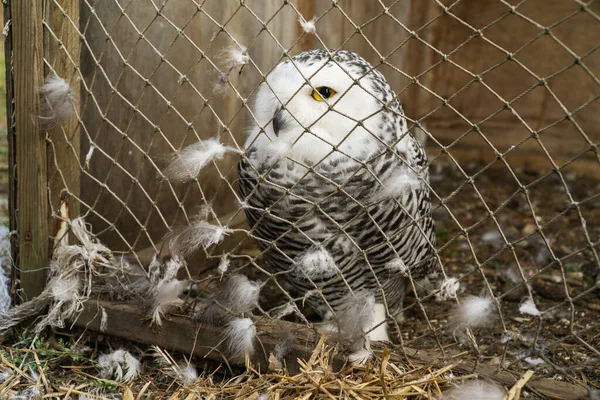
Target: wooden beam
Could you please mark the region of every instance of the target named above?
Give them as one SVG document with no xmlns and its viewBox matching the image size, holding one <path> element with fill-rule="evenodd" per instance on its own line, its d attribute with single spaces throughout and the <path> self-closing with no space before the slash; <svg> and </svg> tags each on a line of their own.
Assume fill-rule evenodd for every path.
<svg viewBox="0 0 600 400">
<path fill-rule="evenodd" d="M 90 301 L 85 304 L 84 310 L 73 324 L 82 328 L 100 332 L 102 309 L 106 311 L 108 323 L 103 333 L 150 345 L 157 345 L 165 349 L 201 358 L 223 362 L 222 352 L 225 347 L 222 341 L 223 333 L 222 327 L 201 325 L 187 318 L 173 316 L 163 321 L 163 327 L 150 327 L 139 308 L 131 304 L 118 304 L 102 301 Z M 292 331 L 297 340 L 285 360 L 289 374 L 299 373 L 298 359 L 308 360 L 320 338 L 318 332 L 301 324 L 261 317 L 254 320 L 257 331 L 256 353 L 252 360 L 262 373 L 268 371 L 268 356 L 287 333 Z M 510 387 L 516 383 L 520 377 L 507 371 L 498 371 L 498 366 L 481 364 L 476 365 L 472 362 L 461 359 L 444 359 L 438 350 L 428 350 L 404 348 L 404 354 L 392 352 L 390 360 L 399 363 L 409 362 L 413 364 L 433 367 L 448 364 L 455 364 L 453 370 L 467 374 L 475 372 L 485 379 L 489 379 Z M 588 396 L 588 389 L 582 385 L 542 378 L 534 378 L 529 381 L 525 387 L 540 392 L 552 399 L 563 400 L 574 400 Z M 338 353 L 333 355 L 333 368 L 338 371 L 346 365 L 345 357 Z M 374 344 L 376 354 L 380 355 L 382 349 Z"/>
<path fill-rule="evenodd" d="M 80 113 L 80 55 L 81 43 L 79 33 L 79 1 L 65 0 L 49 1 L 45 10 L 44 20 L 47 24 L 44 33 L 44 52 L 46 63 L 45 76 L 54 73 L 68 82 L 71 88 L 72 105 L 74 108 L 72 116 L 67 120 L 61 121 L 61 124 L 48 131 L 48 139 L 51 144 L 48 149 L 48 182 L 50 209 L 53 214 L 50 221 L 50 234 L 53 238 L 57 233 L 65 231 L 66 218 L 71 219 L 78 217 L 80 213 L 80 204 L 78 200 L 80 195 L 80 125 L 77 117 Z M 56 219 L 57 214 L 63 215 Z"/>
<path fill-rule="evenodd" d="M 150 345 L 157 345 L 165 349 L 212 360 L 222 362 L 225 345 L 223 341 L 223 327 L 218 327 L 199 324 L 187 318 L 172 316 L 164 320 L 162 327 L 151 327 L 149 321 L 145 321 L 144 314 L 137 305 L 127 304 L 118 304 L 100 301 L 90 301 L 85 304 L 84 310 L 75 322 L 75 326 L 99 332 L 102 314 L 102 308 L 106 311 L 108 323 L 103 333 Z M 299 325 L 284 321 L 274 321 L 266 317 L 255 320 L 259 340 L 256 344 L 256 353 L 252 361 L 262 372 L 267 372 L 269 354 L 273 352 L 276 345 L 286 332 L 293 331 L 297 340 L 285 360 L 289 371 L 294 374 L 300 370 L 296 359 L 308 359 L 319 339 L 318 335 L 313 331 L 305 327 L 299 329 Z M 339 356 L 336 362 L 337 366 L 341 367 L 345 361 Z"/>
<path fill-rule="evenodd" d="M 48 256 L 48 222 L 46 144 L 45 135 L 39 131 L 35 118 L 40 109 L 39 89 L 43 82 L 43 46 L 42 23 L 42 4 L 38 1 L 11 1 L 12 22 L 15 124 L 17 191 L 17 225 L 19 237 L 19 252 L 18 267 L 20 271 L 20 283 L 24 300 L 28 300 L 38 295 L 43 289 L 45 285 Z"/>
</svg>

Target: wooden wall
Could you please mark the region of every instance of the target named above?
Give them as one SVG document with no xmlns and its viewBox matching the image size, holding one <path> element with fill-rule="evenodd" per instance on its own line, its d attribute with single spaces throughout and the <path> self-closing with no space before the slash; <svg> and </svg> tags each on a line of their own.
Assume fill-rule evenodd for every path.
<svg viewBox="0 0 600 400">
<path fill-rule="evenodd" d="M 340 47 L 356 51 L 373 63 L 378 65 L 400 97 L 409 118 L 421 121 L 433 139 L 428 140 L 429 151 L 434 157 L 440 153 L 440 145 L 448 146 L 460 163 L 493 160 L 495 153 L 479 133 L 469 130 L 474 123 L 501 153 L 523 141 L 507 158 L 508 163 L 544 171 L 551 168 L 540 142 L 560 164 L 590 147 L 587 140 L 598 143 L 599 102 L 593 102 L 572 116 L 577 125 L 565 120 L 541 131 L 539 142 L 531 138 L 529 129 L 539 130 L 566 117 L 560 103 L 572 112 L 599 95 L 600 55 L 593 52 L 578 65 L 559 41 L 580 56 L 592 51 L 600 34 L 600 22 L 584 11 L 550 30 L 551 34 L 529 43 L 544 30 L 530 21 L 549 26 L 579 9 L 577 3 L 530 0 L 516 10 L 524 15 L 508 14 L 508 7 L 498 0 L 463 0 L 444 14 L 437 2 L 426 0 L 385 1 L 390 7 L 384 16 L 380 1 L 342 0 L 335 6 L 324 0 L 267 1 L 247 0 L 244 8 L 235 0 L 206 0 L 200 13 L 194 3 L 182 0 L 140 0 L 109 2 L 85 0 L 81 2 L 81 29 L 87 40 L 81 51 L 81 67 L 86 86 L 82 93 L 83 130 L 81 144 L 82 160 L 93 142 L 97 148 L 81 178 L 82 210 L 94 209 L 87 217 L 97 231 L 105 232 L 100 238 L 114 249 L 142 248 L 158 241 L 171 225 L 185 222 L 182 208 L 190 215 L 202 204 L 209 201 L 220 216 L 236 208 L 231 187 L 210 168 L 200 176 L 200 184 L 170 185 L 157 177 L 174 151 L 202 139 L 219 136 L 224 143 L 242 145 L 246 120 L 245 104 L 264 75 L 282 58 L 282 46 L 294 54 L 305 48 Z M 236 42 L 247 47 L 252 61 L 240 70 L 227 70 L 225 51 Z M 594 175 L 600 175 L 597 155 L 590 153 L 571 165 Z M 297 20 L 298 10 L 308 19 L 317 14 L 317 36 L 303 36 Z M 235 187 L 235 156 L 228 156 L 218 164 L 222 175 Z M 220 72 L 226 73 L 233 88 L 214 90 Z M 537 77 L 550 77 L 544 86 L 537 86 Z M 515 113 L 508 108 L 496 114 L 505 105 L 500 99 L 508 100 Z M 514 53 L 514 60 L 508 62 L 505 50 Z M 592 12 L 600 13 L 600 5 L 591 5 Z M 449 99 L 448 106 L 442 106 L 441 98 Z M 483 35 L 476 36 L 475 29 L 483 29 Z M 481 74 L 481 82 L 474 81 L 475 74 Z M 563 73 L 552 75 L 570 65 Z M 419 84 L 408 79 L 416 76 Z"/>
</svg>

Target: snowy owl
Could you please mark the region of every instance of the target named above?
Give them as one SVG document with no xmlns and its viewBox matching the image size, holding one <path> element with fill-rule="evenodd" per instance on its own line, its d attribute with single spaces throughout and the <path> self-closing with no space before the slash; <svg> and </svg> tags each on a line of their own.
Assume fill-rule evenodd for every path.
<svg viewBox="0 0 600 400">
<path fill-rule="evenodd" d="M 369 325 L 363 329 L 371 340 L 388 341 L 387 317 L 402 320 L 402 304 L 411 278 L 420 279 L 436 272 L 434 224 L 431 217 L 426 154 L 421 146 L 408 132 L 402 108 L 383 75 L 357 54 L 347 51 L 312 50 L 301 53 L 282 62 L 272 70 L 259 88 L 251 112 L 251 124 L 239 166 L 239 185 L 249 223 L 269 267 L 285 277 L 312 308 L 326 320 L 331 319 L 347 305 L 349 296 L 369 292 L 375 300 Z"/>
</svg>

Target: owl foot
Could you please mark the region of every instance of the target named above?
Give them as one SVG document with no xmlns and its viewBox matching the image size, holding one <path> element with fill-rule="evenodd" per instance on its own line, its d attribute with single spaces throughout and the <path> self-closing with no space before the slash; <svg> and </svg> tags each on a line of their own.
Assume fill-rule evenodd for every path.
<svg viewBox="0 0 600 400">
<path fill-rule="evenodd" d="M 384 304 L 375 303 L 374 308 L 374 313 L 372 323 L 368 326 L 364 328 L 370 341 L 391 342 L 387 330 L 387 315 Z"/>
</svg>

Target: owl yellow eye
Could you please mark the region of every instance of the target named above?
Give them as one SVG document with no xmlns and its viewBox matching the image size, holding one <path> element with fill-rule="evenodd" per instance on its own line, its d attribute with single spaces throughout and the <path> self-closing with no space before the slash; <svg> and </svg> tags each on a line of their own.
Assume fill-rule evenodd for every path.
<svg viewBox="0 0 600 400">
<path fill-rule="evenodd" d="M 337 93 L 337 92 L 330 88 L 326 87 L 319 87 L 315 89 L 314 89 L 312 93 L 312 97 L 317 101 L 323 101 L 324 99 L 328 99 Z"/>
</svg>

